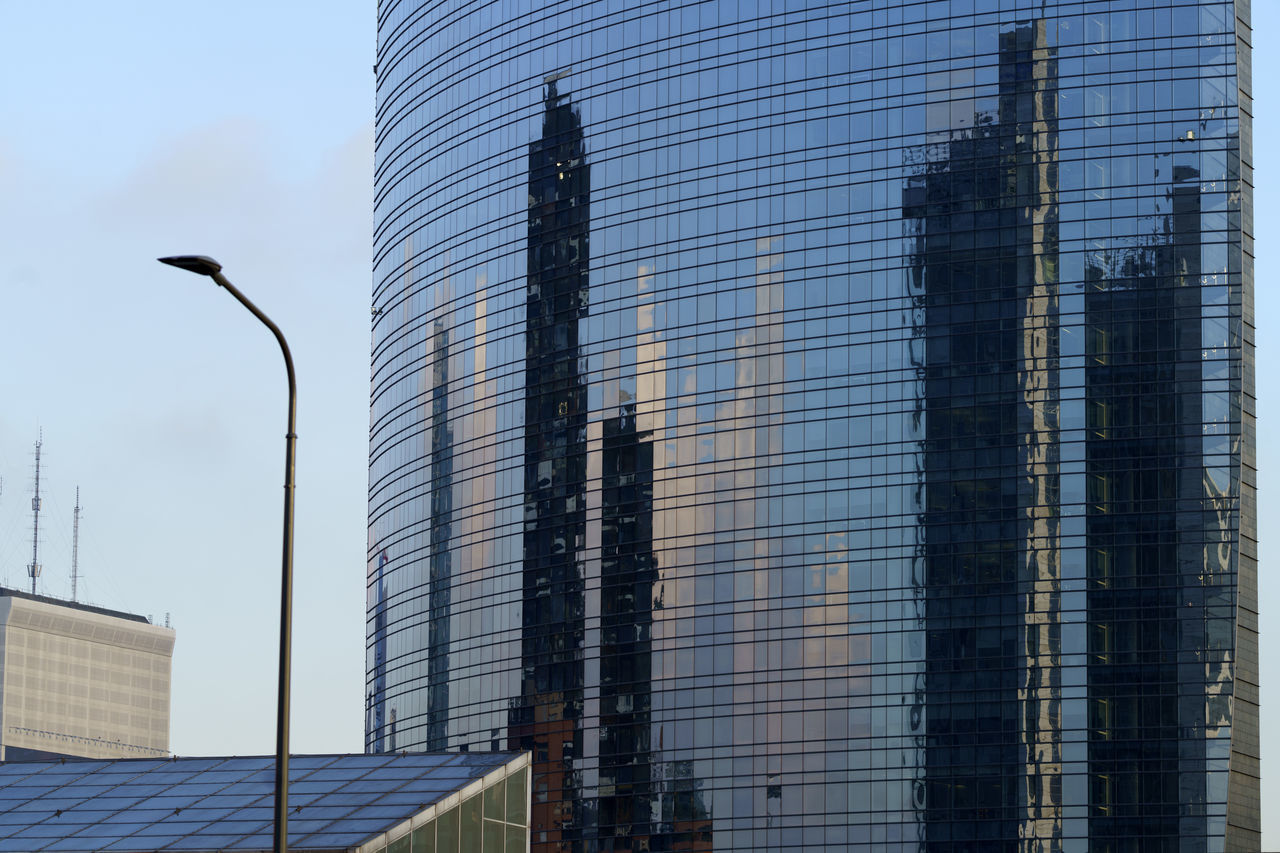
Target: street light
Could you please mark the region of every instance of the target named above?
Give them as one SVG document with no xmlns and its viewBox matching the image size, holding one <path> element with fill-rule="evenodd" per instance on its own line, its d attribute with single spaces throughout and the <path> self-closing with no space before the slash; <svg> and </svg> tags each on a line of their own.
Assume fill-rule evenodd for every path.
<svg viewBox="0 0 1280 853">
<path fill-rule="evenodd" d="M 293 546 L 293 522 L 296 393 L 295 374 L 289 347 L 281 331 L 273 322 L 221 274 L 222 265 L 208 256 L 173 256 L 158 258 L 160 262 L 192 272 L 210 277 L 233 296 L 272 332 L 280 346 L 286 366 L 288 385 L 288 424 L 286 438 L 280 633 L 275 788 L 274 853 L 285 853 L 287 846 L 288 751 L 290 707 L 291 614 Z"/>
</svg>

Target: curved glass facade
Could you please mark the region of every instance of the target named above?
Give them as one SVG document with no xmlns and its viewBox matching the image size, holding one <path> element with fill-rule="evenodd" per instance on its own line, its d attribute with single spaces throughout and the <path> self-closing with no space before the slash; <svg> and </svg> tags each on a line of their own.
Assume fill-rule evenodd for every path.
<svg viewBox="0 0 1280 853">
<path fill-rule="evenodd" d="M 1194 851 L 1258 848 L 1248 4 L 1183 0 L 864 0 L 846 3 L 381 0 L 379 30 L 369 542 L 368 750 L 530 750 L 533 762 L 531 826 L 534 851 Z"/>
</svg>

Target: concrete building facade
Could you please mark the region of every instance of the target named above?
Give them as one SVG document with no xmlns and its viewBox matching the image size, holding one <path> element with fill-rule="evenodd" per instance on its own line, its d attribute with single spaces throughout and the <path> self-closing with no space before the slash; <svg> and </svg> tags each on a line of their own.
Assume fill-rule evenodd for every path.
<svg viewBox="0 0 1280 853">
<path fill-rule="evenodd" d="M 167 756 L 169 747 L 171 660 L 176 633 L 141 616 L 0 588 L 0 761 L 39 760 L 64 756 L 91 758 L 123 758 Z"/>
</svg>

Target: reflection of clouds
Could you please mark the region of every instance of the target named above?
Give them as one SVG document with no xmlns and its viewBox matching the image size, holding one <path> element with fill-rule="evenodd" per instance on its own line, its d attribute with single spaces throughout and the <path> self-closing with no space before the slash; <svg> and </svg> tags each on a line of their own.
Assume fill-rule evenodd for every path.
<svg viewBox="0 0 1280 853">
<path fill-rule="evenodd" d="M 148 418 L 144 415 L 136 422 L 140 439 L 155 450 L 166 451 L 184 459 L 190 458 L 191 448 L 199 448 L 197 459 L 206 464 L 212 464 L 227 457 L 232 451 L 235 441 L 220 409 L 212 405 L 194 407 L 188 406 L 162 413 L 159 417 Z"/>
<path fill-rule="evenodd" d="M 156 246 L 197 242 L 201 248 L 239 271 L 253 270 L 255 297 L 289 283 L 289 292 L 318 296 L 316 276 L 333 277 L 332 262 L 367 254 L 369 233 L 371 126 L 353 134 L 312 173 L 286 179 L 270 128 L 256 122 L 231 118 L 165 144 L 119 184 L 107 188 L 82 211 L 94 227 L 114 243 L 121 238 Z"/>
<path fill-rule="evenodd" d="M 21 265 L 5 271 L 5 285 L 10 288 L 27 287 L 39 287 L 43 278 L 38 268 L 27 265 Z"/>
</svg>

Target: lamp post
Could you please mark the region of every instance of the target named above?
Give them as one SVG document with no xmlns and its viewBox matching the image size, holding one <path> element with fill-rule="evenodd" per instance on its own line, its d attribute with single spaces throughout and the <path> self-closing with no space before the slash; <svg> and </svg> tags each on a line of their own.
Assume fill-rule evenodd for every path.
<svg viewBox="0 0 1280 853">
<path fill-rule="evenodd" d="M 222 265 L 208 256 L 172 256 L 159 258 L 160 262 L 212 278 L 214 282 L 226 290 L 272 332 L 280 346 L 286 366 L 288 385 L 288 423 L 286 437 L 281 597 L 275 785 L 274 836 L 273 853 L 285 853 L 287 849 L 287 819 L 290 700 L 292 568 L 293 559 L 294 481 L 296 393 L 295 373 L 290 351 L 282 332 L 273 322 L 221 274 Z"/>
</svg>

